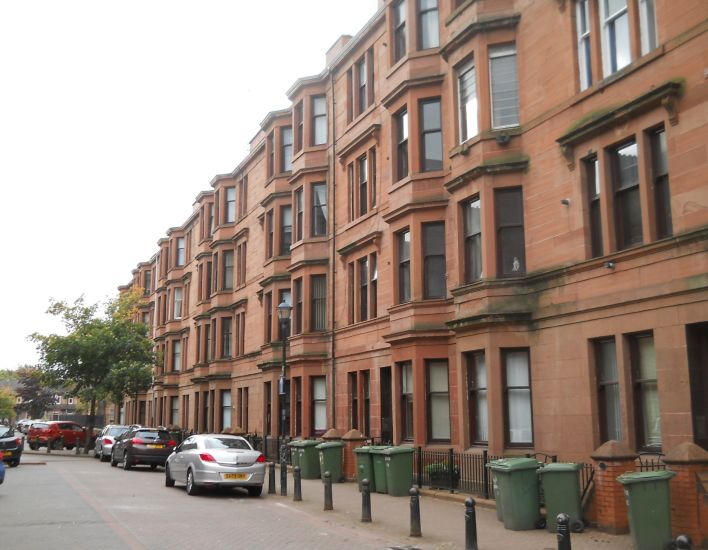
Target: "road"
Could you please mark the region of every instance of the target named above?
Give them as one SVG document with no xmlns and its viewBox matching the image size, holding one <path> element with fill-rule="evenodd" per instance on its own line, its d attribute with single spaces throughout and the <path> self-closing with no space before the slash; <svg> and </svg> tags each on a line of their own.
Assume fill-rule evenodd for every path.
<svg viewBox="0 0 708 550">
<path fill-rule="evenodd" d="M 8 469 L 5 483 L 0 488 L 0 547 L 4 549 L 114 549 L 249 548 L 383 548 L 407 546 L 406 537 L 395 538 L 360 527 L 333 522 L 318 513 L 312 513 L 305 507 L 295 507 L 290 499 L 264 495 L 259 498 L 249 497 L 246 493 L 225 491 L 190 497 L 182 487 L 165 488 L 163 470 L 152 471 L 144 466 L 127 472 L 90 458 L 25 453 L 20 467 Z"/>
</svg>

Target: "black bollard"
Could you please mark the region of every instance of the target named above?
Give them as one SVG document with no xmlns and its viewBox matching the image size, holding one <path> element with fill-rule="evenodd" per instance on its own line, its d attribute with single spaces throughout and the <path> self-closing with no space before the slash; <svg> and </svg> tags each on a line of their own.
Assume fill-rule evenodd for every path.
<svg viewBox="0 0 708 550">
<path fill-rule="evenodd" d="M 361 522 L 372 522 L 371 513 L 371 502 L 369 484 L 369 480 L 365 478 L 362 481 L 362 513 Z"/>
<path fill-rule="evenodd" d="M 571 550 L 571 536 L 569 524 L 570 522 L 570 517 L 564 513 L 558 514 L 556 519 L 557 523 L 557 542 L 558 540 L 557 550 Z"/>
<path fill-rule="evenodd" d="M 275 467 L 275 462 L 270 462 L 268 466 L 269 468 L 269 481 L 268 494 L 276 495 Z"/>
<path fill-rule="evenodd" d="M 294 486 L 294 494 L 293 501 L 302 501 L 301 484 L 301 471 L 299 466 L 295 466 L 293 470 Z"/>
<path fill-rule="evenodd" d="M 78 455 L 80 454 L 81 448 L 79 441 L 77 439 L 77 443 L 75 449 L 75 454 Z"/>
<path fill-rule="evenodd" d="M 324 510 L 326 511 L 333 510 L 332 491 L 332 484 L 331 473 L 327 470 L 324 474 Z"/>
<path fill-rule="evenodd" d="M 675 539 L 676 548 L 679 550 L 690 550 L 692 547 L 692 541 L 688 535 L 680 535 Z"/>
<path fill-rule="evenodd" d="M 410 537 L 422 537 L 421 530 L 420 510 L 419 493 L 417 487 L 412 487 L 409 492 L 410 496 Z"/>
<path fill-rule="evenodd" d="M 283 460 L 281 460 L 280 465 L 280 496 L 287 496 L 287 463 Z"/>
<path fill-rule="evenodd" d="M 473 498 L 466 498 L 465 503 L 465 550 L 478 550 L 477 535 L 476 519 L 475 502 Z"/>
</svg>

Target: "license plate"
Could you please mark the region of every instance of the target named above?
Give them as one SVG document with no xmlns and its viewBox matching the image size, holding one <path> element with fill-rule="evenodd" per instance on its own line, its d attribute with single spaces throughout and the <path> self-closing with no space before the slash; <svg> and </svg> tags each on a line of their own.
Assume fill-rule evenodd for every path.
<svg viewBox="0 0 708 550">
<path fill-rule="evenodd" d="M 147 448 L 164 448 L 164 445 L 162 444 L 149 444 L 148 443 Z"/>
<path fill-rule="evenodd" d="M 242 480 L 247 479 L 248 475 L 243 473 L 225 473 L 227 474 L 223 474 L 223 478 L 229 480 Z"/>
<path fill-rule="evenodd" d="M 2 456 L 3 458 L 8 457 L 12 457 L 12 454 L 14 454 L 10 451 L 4 451 L 2 454 Z"/>
</svg>

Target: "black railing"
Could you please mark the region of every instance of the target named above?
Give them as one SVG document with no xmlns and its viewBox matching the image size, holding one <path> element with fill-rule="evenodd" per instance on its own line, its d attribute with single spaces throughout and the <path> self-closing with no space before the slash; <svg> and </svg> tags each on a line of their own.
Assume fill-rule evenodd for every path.
<svg viewBox="0 0 708 550">
<path fill-rule="evenodd" d="M 652 453 L 640 452 L 638 457 L 635 462 L 636 469 L 641 472 L 646 471 L 657 471 L 666 469 L 666 465 L 662 462 L 663 453 Z"/>
</svg>

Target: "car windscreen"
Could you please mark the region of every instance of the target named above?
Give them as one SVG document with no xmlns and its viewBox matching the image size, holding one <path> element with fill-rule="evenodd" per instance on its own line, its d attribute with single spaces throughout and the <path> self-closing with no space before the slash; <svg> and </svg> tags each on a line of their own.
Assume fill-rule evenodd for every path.
<svg viewBox="0 0 708 550">
<path fill-rule="evenodd" d="M 170 439 L 170 436 L 168 432 L 163 430 L 156 431 L 145 431 L 141 430 L 136 433 L 135 437 L 141 439 L 145 440 L 166 439 Z"/>
<path fill-rule="evenodd" d="M 207 449 L 234 449 L 251 450 L 251 448 L 245 440 L 233 438 L 221 437 L 216 437 L 212 438 L 204 439 L 204 447 Z"/>
<path fill-rule="evenodd" d="M 116 437 L 126 432 L 129 429 L 126 427 L 116 427 L 112 428 L 109 428 L 106 434 L 104 435 L 110 435 L 108 436 Z"/>
<path fill-rule="evenodd" d="M 31 428 L 36 429 L 45 429 L 49 428 L 49 424 L 45 423 L 33 423 L 31 426 Z"/>
<path fill-rule="evenodd" d="M 0 426 L 0 438 L 13 436 L 14 434 L 13 430 L 9 427 L 5 426 Z"/>
</svg>

